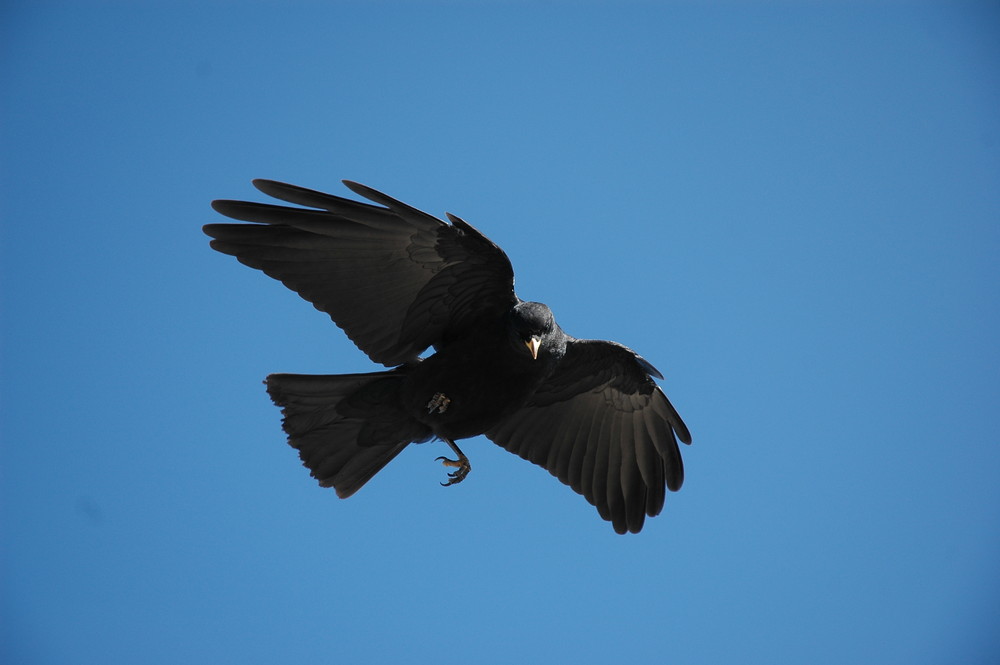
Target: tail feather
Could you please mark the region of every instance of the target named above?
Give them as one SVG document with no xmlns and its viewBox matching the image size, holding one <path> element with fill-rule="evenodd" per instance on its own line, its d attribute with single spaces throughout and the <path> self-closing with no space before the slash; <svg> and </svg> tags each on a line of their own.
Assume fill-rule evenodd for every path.
<svg viewBox="0 0 1000 665">
<path fill-rule="evenodd" d="M 432 436 L 427 428 L 409 418 L 402 408 L 398 393 L 399 382 L 404 377 L 398 370 L 371 374 L 319 375 L 271 374 L 265 381 L 268 392 L 275 404 L 282 408 L 284 429 L 288 435 L 289 444 L 298 450 L 301 460 L 321 486 L 334 487 L 339 498 L 347 498 L 359 489 L 411 442 L 428 440 Z"/>
</svg>

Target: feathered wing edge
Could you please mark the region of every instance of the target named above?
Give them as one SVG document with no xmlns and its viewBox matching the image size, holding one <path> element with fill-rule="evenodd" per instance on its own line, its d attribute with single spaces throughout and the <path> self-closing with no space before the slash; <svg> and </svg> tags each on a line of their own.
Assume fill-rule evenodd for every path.
<svg viewBox="0 0 1000 665">
<path fill-rule="evenodd" d="M 658 515 L 665 504 L 665 490 L 678 491 L 683 483 L 684 471 L 678 440 L 688 444 L 692 440 L 688 429 L 664 393 L 649 377 L 646 362 L 627 348 L 611 343 L 575 340 L 592 346 L 583 354 L 568 353 L 569 368 L 557 371 L 525 405 L 487 432 L 486 436 L 509 451 L 544 468 L 595 506 L 602 518 L 611 522 L 618 533 L 640 532 L 646 517 Z M 604 372 L 593 370 L 594 358 L 583 362 L 593 349 L 606 357 Z M 608 371 L 615 364 L 621 364 L 625 353 L 629 354 L 625 370 Z M 597 383 L 583 378 L 598 376 Z M 574 354 L 580 363 L 573 367 Z"/>
<path fill-rule="evenodd" d="M 478 323 L 479 317 L 499 317 L 516 299 L 513 293 L 513 272 L 507 255 L 472 226 L 451 215 L 452 225 L 360 184 L 344 181 L 352 191 L 386 207 L 373 205 L 270 180 L 254 180 L 255 186 L 262 192 L 283 201 L 307 207 L 301 208 L 232 200 L 213 200 L 213 208 L 223 215 L 253 224 L 216 223 L 204 226 L 205 233 L 214 238 L 211 247 L 277 279 L 325 313 L 374 361 L 394 367 L 416 359 L 430 345 L 438 346 Z"/>
</svg>

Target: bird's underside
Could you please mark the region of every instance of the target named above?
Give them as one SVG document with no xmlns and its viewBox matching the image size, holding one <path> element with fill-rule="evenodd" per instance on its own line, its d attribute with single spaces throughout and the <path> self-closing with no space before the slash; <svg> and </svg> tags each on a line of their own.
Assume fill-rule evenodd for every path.
<svg viewBox="0 0 1000 665">
<path fill-rule="evenodd" d="M 652 377 L 663 378 L 649 363 L 629 349 L 613 342 L 574 339 L 559 328 L 548 306 L 519 300 L 513 291 L 513 271 L 505 253 L 473 227 L 452 214 L 446 223 L 360 184 L 344 181 L 349 188 L 378 206 L 267 180 L 254 180 L 259 191 L 298 207 L 225 200 L 212 202 L 221 214 L 250 224 L 221 223 L 204 226 L 214 248 L 274 277 L 327 314 L 372 360 L 392 369 L 368 374 L 332 375 L 273 374 L 265 380 L 271 399 L 283 409 L 283 427 L 312 475 L 343 498 L 353 494 L 410 443 L 440 438 L 453 449 L 456 459 L 437 458 L 453 468 L 445 485 L 461 482 L 472 468 L 455 441 L 482 433 L 499 445 L 544 468 L 586 498 L 619 533 L 640 531 L 646 518 L 662 511 L 666 490 L 678 490 L 684 477 L 677 439 L 690 444 L 690 432 Z M 419 354 L 432 346 L 435 353 L 422 359 Z"/>
</svg>

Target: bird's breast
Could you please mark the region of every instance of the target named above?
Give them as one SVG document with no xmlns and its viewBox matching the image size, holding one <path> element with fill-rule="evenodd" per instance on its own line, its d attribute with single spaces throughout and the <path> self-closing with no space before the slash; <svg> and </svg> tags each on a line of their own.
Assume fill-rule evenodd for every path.
<svg viewBox="0 0 1000 665">
<path fill-rule="evenodd" d="M 411 373 L 404 389 L 404 399 L 411 414 L 419 421 L 431 428 L 436 435 L 454 440 L 482 434 L 522 405 L 534 391 L 543 377 L 542 363 L 504 362 L 503 358 L 464 356 L 439 352 L 417 365 Z"/>
</svg>

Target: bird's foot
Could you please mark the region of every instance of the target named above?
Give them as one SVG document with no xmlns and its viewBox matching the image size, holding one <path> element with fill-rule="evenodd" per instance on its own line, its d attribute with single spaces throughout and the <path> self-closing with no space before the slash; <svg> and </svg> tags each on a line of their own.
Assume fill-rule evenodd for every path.
<svg viewBox="0 0 1000 665">
<path fill-rule="evenodd" d="M 428 413 L 434 413 L 435 411 L 440 414 L 446 411 L 451 401 L 444 393 L 437 392 L 428 403 L 427 406 Z"/>
<path fill-rule="evenodd" d="M 456 467 L 455 471 L 448 473 L 449 481 L 445 483 L 441 483 L 442 486 L 450 486 L 462 482 L 471 470 L 471 465 L 467 457 L 459 451 L 459 459 L 455 460 L 450 459 L 443 456 L 436 458 L 436 461 L 442 461 L 442 464 L 447 467 Z"/>
</svg>

